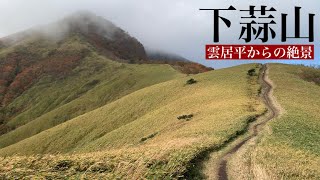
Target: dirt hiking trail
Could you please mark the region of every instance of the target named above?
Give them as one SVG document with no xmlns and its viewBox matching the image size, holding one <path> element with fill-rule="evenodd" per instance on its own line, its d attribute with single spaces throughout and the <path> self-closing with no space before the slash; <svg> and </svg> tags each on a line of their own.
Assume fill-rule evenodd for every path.
<svg viewBox="0 0 320 180">
<path fill-rule="evenodd" d="M 268 111 L 265 116 L 263 120 L 258 123 L 257 123 L 250 127 L 249 131 L 250 135 L 246 138 L 239 142 L 232 148 L 225 153 L 220 159 L 219 163 L 218 164 L 218 179 L 221 180 L 228 180 L 227 166 L 230 156 L 240 150 L 247 142 L 255 137 L 256 137 L 266 124 L 269 121 L 279 116 L 281 109 L 274 100 L 273 95 L 272 97 L 273 88 L 274 88 L 272 83 L 271 82 L 268 77 L 268 67 L 267 65 L 263 65 L 260 76 L 260 82 L 262 86 L 262 97 Z"/>
<path fill-rule="evenodd" d="M 246 179 L 250 176 L 244 177 L 239 176 L 238 177 L 239 173 L 234 174 L 238 168 L 243 170 L 249 167 L 242 167 L 243 163 L 242 161 L 240 167 L 229 166 L 231 162 L 236 160 L 243 161 L 245 160 L 234 156 L 240 154 L 247 151 L 249 146 L 256 145 L 256 140 L 258 135 L 262 135 L 262 131 L 265 129 L 267 122 L 276 118 L 280 116 L 284 111 L 281 107 L 277 102 L 273 95 L 274 86 L 272 82 L 268 77 L 269 68 L 268 65 L 263 65 L 260 71 L 259 80 L 260 85 L 261 83 L 262 90 L 260 95 L 267 109 L 267 112 L 257 117 L 256 121 L 250 124 L 246 135 L 238 138 L 234 141 L 224 147 L 224 150 L 218 151 L 212 151 L 210 154 L 206 155 L 206 158 L 200 161 L 198 167 L 199 168 L 197 172 L 201 173 L 201 178 L 210 179 L 226 180 L 230 179 L 230 171 L 237 177 L 241 179 Z M 250 172 L 245 172 L 245 174 L 251 174 L 251 170 L 249 169 Z M 236 166 L 240 166 L 237 163 Z M 255 177 L 258 178 L 263 178 L 261 177 Z"/>
</svg>

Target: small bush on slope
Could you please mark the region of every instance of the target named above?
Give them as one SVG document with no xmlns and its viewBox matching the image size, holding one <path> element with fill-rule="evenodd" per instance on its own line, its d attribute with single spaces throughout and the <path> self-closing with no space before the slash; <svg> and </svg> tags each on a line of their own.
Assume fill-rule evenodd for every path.
<svg viewBox="0 0 320 180">
<path fill-rule="evenodd" d="M 187 120 L 188 121 L 192 119 L 193 118 L 193 114 L 188 114 L 190 115 L 182 115 L 177 117 L 178 120 Z"/>
<path fill-rule="evenodd" d="M 154 133 L 150 135 L 149 135 L 146 137 L 141 138 L 140 142 L 143 142 L 147 140 L 155 137 L 158 133 Z"/>
<path fill-rule="evenodd" d="M 250 76 L 252 76 L 256 75 L 256 69 L 253 68 L 253 69 L 248 70 L 248 73 L 246 73 Z"/>
<path fill-rule="evenodd" d="M 198 82 L 192 78 L 190 79 L 185 83 L 188 85 L 194 84 Z"/>
</svg>

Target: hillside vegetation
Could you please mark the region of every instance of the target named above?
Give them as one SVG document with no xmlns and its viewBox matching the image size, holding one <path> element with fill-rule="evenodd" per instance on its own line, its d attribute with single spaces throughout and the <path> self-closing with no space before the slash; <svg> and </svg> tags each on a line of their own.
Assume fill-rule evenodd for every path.
<svg viewBox="0 0 320 180">
<path fill-rule="evenodd" d="M 257 97 L 260 86 L 257 82 L 257 76 L 248 76 L 248 70 L 255 68 L 259 70 L 259 66 L 251 64 L 184 77 L 180 77 L 138 90 L 108 104 L 23 140 L 1 149 L 0 156 L 9 156 L 1 160 L 0 170 L 2 176 L 7 177 L 32 175 L 40 177 L 102 177 L 136 178 L 140 177 L 155 178 L 177 178 L 183 175 L 200 153 L 209 149 L 218 149 L 226 142 L 240 134 L 246 129 L 249 122 L 257 115 L 263 113 L 264 107 Z M 8 133 L 2 140 L 13 139 Z M 194 83 L 188 84 L 190 78 L 194 78 Z M 17 167 L 13 170 L 7 170 L 11 166 Z M 17 154 L 28 156 L 15 156 Z"/>
<path fill-rule="evenodd" d="M 9 105 L 5 106 L 1 109 L 1 118 L 7 127 L 12 131 L 0 137 L 0 147 L 4 147 L 66 121 L 101 106 L 113 101 L 121 97 L 144 87 L 171 79 L 182 75 L 167 65 L 144 65 L 124 64 L 109 60 L 106 57 L 96 54 L 90 44 L 83 42 L 79 36 L 73 36 L 63 42 L 61 49 L 67 52 L 69 46 L 73 54 L 76 54 L 77 50 L 81 48 L 87 51 L 86 55 L 78 61 L 73 69 L 69 69 L 64 72 L 62 67 L 66 67 L 65 63 L 69 63 L 62 58 L 62 64 L 56 61 L 55 65 L 51 64 L 47 65 L 50 70 L 57 68 L 57 74 L 45 73 L 36 79 L 29 79 L 35 82 L 28 82 L 28 87 L 19 93 L 8 88 L 6 95 L 13 91 L 18 95 Z M 27 46 L 27 51 L 32 51 L 33 46 L 28 43 L 19 46 Z M 20 91 L 23 83 L 19 83 L 17 76 L 14 81 L 18 86 Z M 26 78 L 26 76 L 21 76 L 21 78 Z M 55 47 L 51 45 L 47 47 Z M 58 65 L 58 67 L 52 67 Z"/>
<path fill-rule="evenodd" d="M 139 89 L 178 77 L 185 76 L 180 73 L 194 74 L 211 70 L 199 64 L 189 62 L 170 64 L 163 61 L 152 62 L 148 60 L 143 46 L 140 42 L 110 22 L 102 18 L 86 12 L 82 12 L 67 17 L 55 23 L 35 28 L 0 39 L 0 81 L 0 148 L 7 146 L 90 111 L 107 104 Z"/>
<path fill-rule="evenodd" d="M 270 64 L 270 78 L 276 86 L 274 94 L 284 111 L 281 117 L 272 121 L 270 124 L 271 130 L 261 141 L 255 154 L 257 154 L 256 161 L 264 167 L 270 176 L 269 178 L 282 179 L 320 179 L 320 145 L 319 141 L 320 137 L 320 116 L 319 112 L 320 102 L 320 88 L 318 80 L 320 77 L 320 70 L 313 69 L 301 66 L 297 66 L 276 64 Z"/>
</svg>

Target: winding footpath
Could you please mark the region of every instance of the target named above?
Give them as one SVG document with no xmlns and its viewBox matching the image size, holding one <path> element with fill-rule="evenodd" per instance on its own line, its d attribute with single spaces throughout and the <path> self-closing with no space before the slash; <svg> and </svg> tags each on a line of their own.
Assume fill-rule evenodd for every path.
<svg viewBox="0 0 320 180">
<path fill-rule="evenodd" d="M 265 126 L 267 122 L 279 116 L 280 110 L 275 104 L 275 103 L 272 97 L 272 93 L 273 87 L 268 78 L 268 69 L 267 65 L 263 65 L 260 77 L 260 82 L 262 86 L 262 97 L 266 106 L 269 112 L 265 114 L 262 121 L 259 122 L 250 127 L 249 131 L 250 135 L 246 138 L 238 143 L 221 157 L 218 164 L 218 179 L 221 180 L 228 180 L 227 165 L 231 155 L 232 155 L 240 150 L 247 142 L 255 137 L 260 133 L 261 129 Z M 260 118 L 263 116 L 259 117 Z"/>
</svg>

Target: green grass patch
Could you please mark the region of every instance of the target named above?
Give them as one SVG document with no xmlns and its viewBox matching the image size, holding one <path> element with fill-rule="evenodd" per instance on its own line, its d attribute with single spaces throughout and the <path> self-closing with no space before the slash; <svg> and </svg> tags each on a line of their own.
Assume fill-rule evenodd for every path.
<svg viewBox="0 0 320 180">
<path fill-rule="evenodd" d="M 278 101 L 285 110 L 284 114 L 280 118 L 273 120 L 270 124 L 272 134 L 265 136 L 258 147 L 258 161 L 270 173 L 277 178 L 288 179 L 320 179 L 320 169 L 318 168 L 320 163 L 320 147 L 319 143 L 320 135 L 320 116 L 319 112 L 320 102 L 320 87 L 314 83 L 309 83 L 314 81 L 319 70 L 300 66 L 271 64 L 269 75 L 275 86 L 274 94 Z"/>
</svg>

